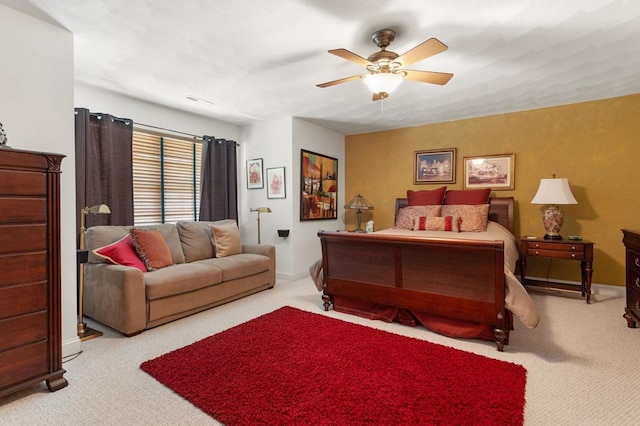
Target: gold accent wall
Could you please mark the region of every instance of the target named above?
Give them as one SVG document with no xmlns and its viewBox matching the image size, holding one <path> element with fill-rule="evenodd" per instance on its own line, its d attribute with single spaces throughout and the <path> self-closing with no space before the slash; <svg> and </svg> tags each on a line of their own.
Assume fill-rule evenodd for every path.
<svg viewBox="0 0 640 426">
<path fill-rule="evenodd" d="M 494 191 L 493 196 L 515 196 L 515 235 L 544 235 L 541 217 L 543 206 L 530 204 L 541 178 L 567 178 L 578 204 L 563 206 L 565 221 L 561 231 L 563 236 L 580 235 L 595 243 L 593 283 L 625 286 L 624 255 L 621 228 L 640 228 L 640 94 L 627 96 L 540 109 L 349 136 L 345 137 L 345 198 L 350 199 L 360 192 L 376 209 L 363 214 L 363 223 L 373 218 L 376 230 L 391 227 L 393 223 L 395 197 L 406 197 L 406 190 L 434 189 L 444 184 L 413 184 L 414 151 L 448 148 L 457 148 L 455 184 L 445 184 L 452 189 L 463 189 L 463 157 L 515 153 L 515 190 Z M 527 275 L 575 281 L 580 281 L 579 262 L 532 258 L 528 263 Z M 346 230 L 356 228 L 355 213 L 345 211 Z"/>
</svg>

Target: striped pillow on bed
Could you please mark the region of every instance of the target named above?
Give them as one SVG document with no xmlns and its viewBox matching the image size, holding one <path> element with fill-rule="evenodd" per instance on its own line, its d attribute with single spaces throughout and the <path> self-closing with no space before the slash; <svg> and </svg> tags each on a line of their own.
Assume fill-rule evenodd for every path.
<svg viewBox="0 0 640 426">
<path fill-rule="evenodd" d="M 420 230 L 437 231 L 460 232 L 460 225 L 461 221 L 458 216 L 430 217 L 426 216 L 419 216 L 415 218 L 413 230 L 415 231 Z"/>
</svg>

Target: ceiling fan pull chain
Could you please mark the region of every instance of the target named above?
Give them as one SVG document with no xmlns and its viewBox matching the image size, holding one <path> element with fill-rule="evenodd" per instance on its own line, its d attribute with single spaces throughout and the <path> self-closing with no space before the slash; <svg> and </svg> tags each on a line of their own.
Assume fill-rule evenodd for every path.
<svg viewBox="0 0 640 426">
<path fill-rule="evenodd" d="M 384 100 L 383 98 L 380 102 L 381 109 L 380 114 L 382 117 L 384 114 Z"/>
</svg>

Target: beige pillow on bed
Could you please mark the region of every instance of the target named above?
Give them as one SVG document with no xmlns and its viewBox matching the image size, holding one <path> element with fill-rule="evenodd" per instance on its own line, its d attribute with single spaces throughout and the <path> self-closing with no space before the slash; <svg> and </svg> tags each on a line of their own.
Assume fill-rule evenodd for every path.
<svg viewBox="0 0 640 426">
<path fill-rule="evenodd" d="M 459 216 L 461 219 L 460 232 L 481 232 L 486 231 L 488 220 L 489 204 L 479 204 L 477 205 L 443 205 L 441 213 L 442 216 Z"/>
<path fill-rule="evenodd" d="M 397 216 L 395 227 L 403 229 L 413 230 L 414 226 L 415 218 L 420 216 L 435 217 L 440 216 L 440 213 L 443 206 L 439 205 L 426 205 L 424 206 L 409 206 L 400 209 Z"/>
<path fill-rule="evenodd" d="M 242 245 L 239 230 L 235 221 L 230 223 L 212 224 L 210 226 L 212 233 L 212 243 L 215 249 L 215 257 L 224 257 L 242 253 Z"/>
</svg>

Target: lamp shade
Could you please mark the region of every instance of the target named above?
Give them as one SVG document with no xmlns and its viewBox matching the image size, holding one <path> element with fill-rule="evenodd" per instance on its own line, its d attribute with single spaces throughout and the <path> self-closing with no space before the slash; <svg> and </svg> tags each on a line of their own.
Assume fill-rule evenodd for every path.
<svg viewBox="0 0 640 426">
<path fill-rule="evenodd" d="M 403 77 L 397 74 L 387 72 L 387 73 L 368 74 L 364 76 L 364 82 L 372 93 L 391 93 L 403 82 Z"/>
<path fill-rule="evenodd" d="M 374 208 L 364 197 L 359 194 L 358 194 L 350 201 L 344 206 L 346 209 L 365 210 L 373 210 Z"/>
<path fill-rule="evenodd" d="M 577 201 L 573 195 L 569 186 L 568 179 L 564 178 L 554 178 L 550 179 L 541 179 L 537 192 L 531 202 L 533 204 L 548 204 L 552 205 L 567 204 L 577 204 Z"/>
</svg>

